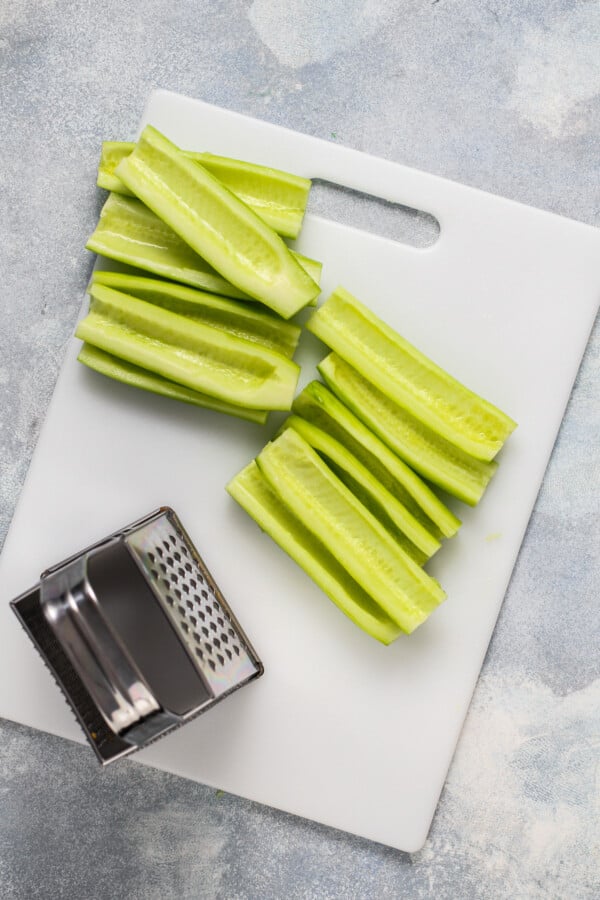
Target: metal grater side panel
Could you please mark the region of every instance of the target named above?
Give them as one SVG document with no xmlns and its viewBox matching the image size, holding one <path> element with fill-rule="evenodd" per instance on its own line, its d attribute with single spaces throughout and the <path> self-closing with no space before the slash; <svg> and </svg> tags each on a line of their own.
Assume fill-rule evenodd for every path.
<svg viewBox="0 0 600 900">
<path fill-rule="evenodd" d="M 174 514 L 169 511 L 149 523 L 126 535 L 127 544 L 154 591 L 161 605 L 183 641 L 191 657 L 216 699 L 262 673 L 262 666 L 246 639 L 244 634 L 204 564 L 178 523 Z"/>
<path fill-rule="evenodd" d="M 83 730 L 100 763 L 105 765 L 134 751 L 136 746 L 116 735 L 108 727 L 52 630 L 49 626 L 39 604 L 39 586 L 27 594 L 23 595 L 11 602 L 11 606 L 51 674 Z"/>
</svg>

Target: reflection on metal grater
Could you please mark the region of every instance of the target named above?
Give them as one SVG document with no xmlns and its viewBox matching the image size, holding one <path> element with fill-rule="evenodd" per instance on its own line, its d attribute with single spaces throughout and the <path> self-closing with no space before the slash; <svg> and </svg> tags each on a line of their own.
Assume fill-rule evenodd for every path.
<svg viewBox="0 0 600 900">
<path fill-rule="evenodd" d="M 44 572 L 37 585 L 10 603 L 66 697 L 102 765 L 136 751 L 213 706 L 218 701 L 263 673 L 263 666 L 173 510 L 166 506 Z"/>
</svg>

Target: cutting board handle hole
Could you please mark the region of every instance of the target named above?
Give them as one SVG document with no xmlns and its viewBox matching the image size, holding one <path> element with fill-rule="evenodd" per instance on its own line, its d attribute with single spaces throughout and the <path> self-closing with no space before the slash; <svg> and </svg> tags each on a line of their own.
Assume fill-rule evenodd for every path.
<svg viewBox="0 0 600 900">
<path fill-rule="evenodd" d="M 347 225 L 418 248 L 431 247 L 439 239 L 440 227 L 438 220 L 429 213 L 350 188 L 322 179 L 314 179 L 309 197 L 308 212 L 316 214 L 330 220 Z"/>
</svg>

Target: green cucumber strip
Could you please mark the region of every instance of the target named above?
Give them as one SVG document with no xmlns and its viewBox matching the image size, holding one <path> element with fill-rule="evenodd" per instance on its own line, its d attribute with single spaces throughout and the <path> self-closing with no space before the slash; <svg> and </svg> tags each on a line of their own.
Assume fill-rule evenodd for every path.
<svg viewBox="0 0 600 900">
<path fill-rule="evenodd" d="M 428 555 L 416 547 L 396 525 L 386 512 L 385 508 L 378 503 L 372 494 L 368 493 L 364 487 L 347 472 L 334 463 L 323 456 L 332 472 L 338 477 L 361 503 L 367 508 L 392 536 L 396 545 L 404 551 L 417 565 L 422 566 L 428 562 Z"/>
<path fill-rule="evenodd" d="M 375 476 L 340 443 L 320 428 L 296 415 L 290 415 L 284 423 L 285 427 L 293 427 L 326 462 L 385 527 L 390 531 L 390 523 L 394 527 L 393 536 L 397 539 L 404 535 L 404 542 L 400 541 L 403 548 L 416 562 L 421 563 L 433 556 L 440 548 L 440 544 L 400 502 L 379 482 Z M 414 548 L 418 548 L 419 554 L 413 555 Z M 357 485 L 360 489 L 360 495 L 356 490 Z"/>
<path fill-rule="evenodd" d="M 481 461 L 470 456 L 434 432 L 400 406 L 392 401 L 336 354 L 332 353 L 318 365 L 318 369 L 328 386 L 352 412 L 401 458 L 421 475 L 471 506 L 477 505 L 497 467 L 497 463 Z"/>
<path fill-rule="evenodd" d="M 299 327 L 253 305 L 212 294 L 171 282 L 118 272 L 95 270 L 92 275 L 91 284 L 102 284 L 189 318 L 267 347 L 290 358 L 294 355 L 301 332 Z"/>
<path fill-rule="evenodd" d="M 338 287 L 327 300 L 310 318 L 306 327 L 383 393 L 440 436 L 474 457 L 487 461 L 492 460 L 516 425 L 505 413 L 467 388 L 430 360 L 378 317 L 344 288 Z"/>
<path fill-rule="evenodd" d="M 200 289 L 225 296 L 245 299 L 245 295 L 228 282 L 186 244 L 148 208 L 139 200 L 113 193 L 108 198 L 101 211 L 97 227 L 86 244 L 86 248 L 106 257 Z"/>
<path fill-rule="evenodd" d="M 319 294 L 319 287 L 298 263 L 281 238 L 249 208 L 198 163 L 185 157 L 173 143 L 151 126 L 146 126 L 133 152 L 118 165 L 115 174 L 189 245 L 226 279 L 242 291 L 259 300 L 285 318 L 289 318 L 312 301 Z"/>
<path fill-rule="evenodd" d="M 101 211 L 98 225 L 86 244 L 86 248 L 109 258 L 175 281 L 227 297 L 246 300 L 254 300 L 228 282 L 182 240 L 159 218 L 138 199 L 113 193 L 107 199 Z M 319 280 L 322 267 L 321 263 L 290 251 L 314 280 Z"/>
<path fill-rule="evenodd" d="M 266 348 L 189 319 L 99 284 L 92 284 L 89 289 L 91 300 L 89 314 L 77 325 L 76 336 L 113 355 L 193 389 L 238 406 L 260 409 L 290 409 L 299 373 L 299 366 L 291 360 Z"/>
<path fill-rule="evenodd" d="M 294 250 L 290 250 L 295 259 L 317 285 L 320 285 L 323 265 L 321 262 L 308 257 Z M 317 305 L 318 294 L 314 299 L 307 304 L 308 307 L 313 307 Z"/>
<path fill-rule="evenodd" d="M 199 163 L 238 197 L 249 206 L 272 228 L 284 237 L 296 238 L 300 232 L 311 186 L 311 180 L 272 168 L 212 154 L 207 152 L 197 153 L 186 151 L 186 155 Z"/>
<path fill-rule="evenodd" d="M 453 536 L 460 527 L 461 522 L 413 470 L 408 466 L 366 426 L 321 382 L 315 381 L 309 383 L 295 399 L 292 408 L 294 413 L 325 431 L 338 441 L 364 465 L 391 494 L 436 538 Z"/>
<path fill-rule="evenodd" d="M 78 360 L 89 368 L 112 379 L 143 390 L 196 406 L 210 409 L 260 424 L 265 424 L 268 414 L 266 410 L 249 409 L 221 401 L 213 397 L 200 393 L 168 380 L 157 374 L 143 369 L 116 357 L 88 343 L 84 343 L 78 355 Z"/>
<path fill-rule="evenodd" d="M 399 636 L 401 629 L 377 605 L 319 540 L 287 509 L 262 475 L 257 464 L 253 461 L 230 481 L 226 488 L 229 494 L 255 521 L 313 580 L 338 607 L 347 616 L 364 631 L 387 646 Z"/>
<path fill-rule="evenodd" d="M 261 451 L 256 461 L 262 474 L 283 502 L 318 538 L 392 620 L 408 634 L 421 624 L 445 596 L 439 584 L 403 552 L 388 532 L 329 468 L 318 455 L 293 428 L 289 428 Z"/>
<path fill-rule="evenodd" d="M 265 222 L 283 237 L 296 238 L 300 232 L 311 185 L 311 180 L 279 170 L 205 152 L 182 151 L 185 156 L 198 162 L 248 206 Z M 117 165 L 135 149 L 135 142 L 103 142 L 97 182 L 99 187 L 127 195 L 132 193 L 114 173 Z"/>
<path fill-rule="evenodd" d="M 132 197 L 132 193 L 118 177 L 114 174 L 116 168 L 122 160 L 132 152 L 135 147 L 135 142 L 105 141 L 102 144 L 101 153 L 97 176 L 97 186 L 107 190 Z"/>
</svg>

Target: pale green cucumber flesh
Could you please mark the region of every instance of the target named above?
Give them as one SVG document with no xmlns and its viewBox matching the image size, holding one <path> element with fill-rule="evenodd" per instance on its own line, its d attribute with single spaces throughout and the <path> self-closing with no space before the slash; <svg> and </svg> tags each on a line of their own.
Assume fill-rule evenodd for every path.
<svg viewBox="0 0 600 900">
<path fill-rule="evenodd" d="M 494 457 L 516 425 L 508 416 L 459 382 L 425 356 L 346 290 L 340 286 L 313 315 L 306 327 L 383 393 L 432 430 L 470 455 L 488 461 Z"/>
<path fill-rule="evenodd" d="M 121 194 L 127 196 L 133 196 L 132 194 L 115 175 L 109 174 L 111 173 L 99 169 L 97 176 L 97 186 L 107 191 Z"/>
<path fill-rule="evenodd" d="M 378 480 L 368 469 L 339 442 L 325 431 L 297 415 L 290 415 L 284 424 L 287 427 L 293 427 L 319 455 L 323 457 L 329 466 L 386 528 L 392 531 L 394 536 L 414 560 L 421 565 L 440 549 L 440 544 L 419 522 Z"/>
<path fill-rule="evenodd" d="M 206 408 L 253 422 L 259 424 L 265 424 L 269 411 L 241 407 L 221 401 L 214 397 L 197 392 L 169 380 L 155 373 L 143 369 L 114 356 L 88 343 L 84 343 L 77 359 L 87 367 L 105 376 L 133 387 L 199 407 Z"/>
<path fill-rule="evenodd" d="M 205 152 L 183 151 L 185 156 L 198 162 L 266 222 L 272 228 L 284 237 L 296 238 L 300 232 L 311 185 L 310 180 L 278 170 Z M 117 165 L 135 149 L 135 142 L 110 142 L 103 142 L 97 182 L 98 186 L 109 190 L 128 195 L 132 193 L 115 174 Z"/>
<path fill-rule="evenodd" d="M 104 205 L 96 228 L 86 244 L 86 248 L 106 257 L 197 288 L 229 297 L 245 299 L 245 295 L 228 282 L 186 244 L 164 223 L 138 199 L 111 194 Z"/>
<path fill-rule="evenodd" d="M 374 494 L 369 491 L 346 470 L 337 465 L 324 454 L 320 454 L 332 471 L 354 495 L 375 517 L 386 529 L 393 538 L 395 542 L 417 565 L 422 566 L 427 562 L 430 557 L 415 545 L 398 526 L 388 513 L 387 508 L 382 505 Z"/>
<path fill-rule="evenodd" d="M 432 431 L 387 397 L 355 370 L 333 352 L 317 366 L 327 384 L 343 403 L 392 450 L 421 475 L 469 505 L 477 505 L 497 467 L 497 463 L 481 461 L 470 456 Z"/>
<path fill-rule="evenodd" d="M 354 579 L 350 576 L 345 568 L 281 501 L 261 474 L 257 464 L 253 461 L 227 484 L 227 491 L 236 501 L 275 542 L 302 568 L 347 617 L 367 633 L 384 644 L 389 644 L 399 636 L 401 630 L 397 624 L 390 619 Z"/>
<path fill-rule="evenodd" d="M 256 460 L 262 474 L 287 507 L 321 540 L 352 576 L 385 612 L 408 634 L 422 623 L 445 596 L 439 584 L 405 554 L 381 524 L 334 474 L 318 455 L 294 429 L 289 428 L 262 450 Z"/>
<path fill-rule="evenodd" d="M 134 193 L 228 281 L 285 317 L 290 317 L 313 300 L 319 294 L 319 288 L 292 255 L 282 239 L 250 209 L 199 164 L 185 157 L 178 148 L 151 126 L 146 126 L 133 152 L 121 161 L 115 173 Z"/>
<path fill-rule="evenodd" d="M 300 368 L 290 359 L 268 349 L 134 298 L 99 284 L 91 284 L 89 292 L 92 299 L 88 316 L 79 323 L 75 334 L 81 339 L 127 361 L 191 388 L 236 405 L 260 409 L 290 409 Z"/>
<path fill-rule="evenodd" d="M 283 236 L 295 238 L 300 231 L 311 185 L 311 180 L 275 169 L 242 161 L 220 156 L 206 152 L 196 153 L 185 151 L 185 155 L 194 159 L 251 208 L 271 227 Z"/>
<path fill-rule="evenodd" d="M 305 270 L 314 282 L 318 285 L 320 285 L 323 266 L 323 263 L 308 257 L 294 250 L 290 250 L 292 254 L 301 267 Z M 309 307 L 313 307 L 317 305 L 318 295 L 306 305 Z"/>
<path fill-rule="evenodd" d="M 106 257 L 165 278 L 213 293 L 236 299 L 254 300 L 227 281 L 196 253 L 167 225 L 138 199 L 113 193 L 107 199 L 102 209 L 97 227 L 86 244 L 86 248 Z M 320 278 L 322 264 L 295 252 L 289 251 L 315 280 Z"/>
<path fill-rule="evenodd" d="M 102 144 L 101 155 L 98 169 L 97 180 L 98 187 L 126 195 L 131 195 L 131 193 L 121 180 L 114 174 L 116 168 L 123 158 L 129 155 L 133 150 L 135 146 L 135 142 L 104 141 Z"/>
<path fill-rule="evenodd" d="M 246 302 L 229 299 L 175 283 L 124 273 L 96 270 L 92 275 L 92 283 L 105 285 L 189 318 L 269 348 L 285 356 L 292 358 L 297 346 L 301 331 L 299 327 L 259 308 L 256 304 L 250 306 Z"/>
<path fill-rule="evenodd" d="M 430 533 L 434 538 L 452 537 L 461 525 L 460 521 L 412 469 L 408 466 L 362 422 L 322 382 L 314 381 L 309 383 L 295 399 L 292 408 L 294 413 L 325 431 L 338 441 L 366 467 L 391 494 L 395 496 Z"/>
</svg>

